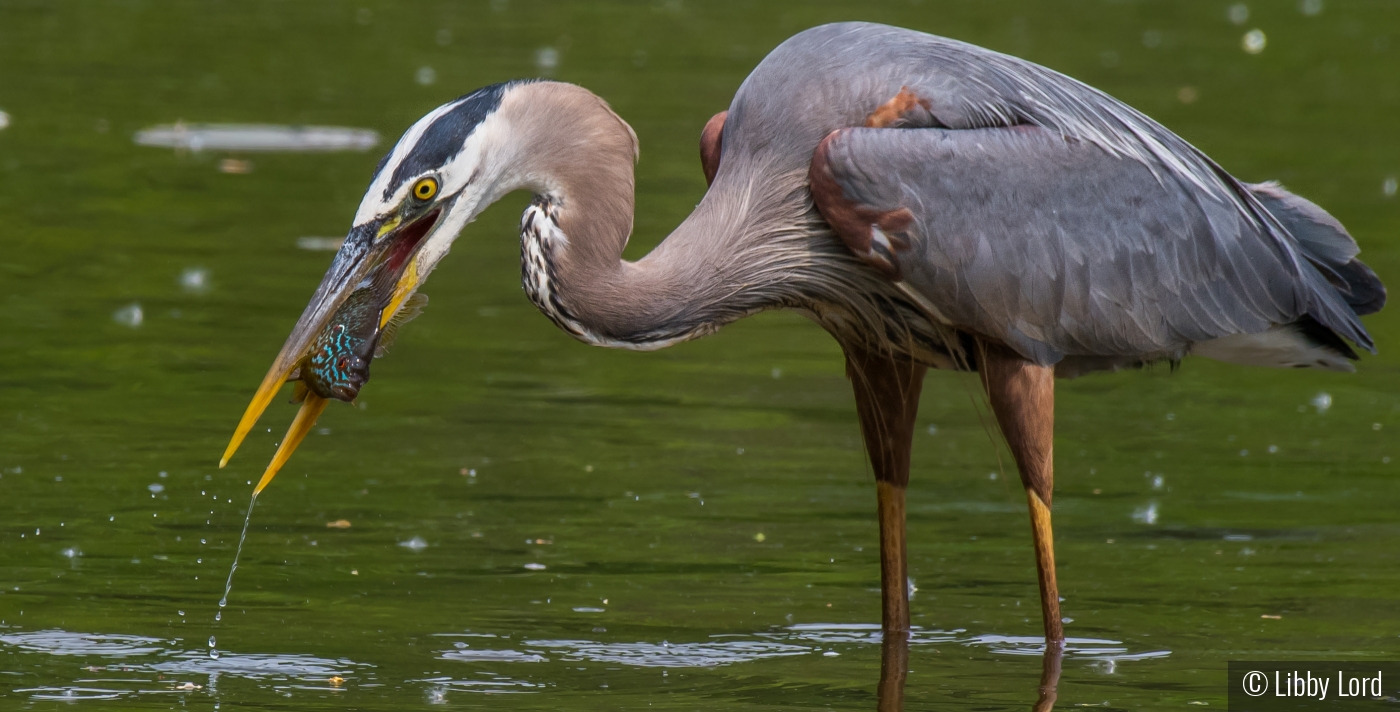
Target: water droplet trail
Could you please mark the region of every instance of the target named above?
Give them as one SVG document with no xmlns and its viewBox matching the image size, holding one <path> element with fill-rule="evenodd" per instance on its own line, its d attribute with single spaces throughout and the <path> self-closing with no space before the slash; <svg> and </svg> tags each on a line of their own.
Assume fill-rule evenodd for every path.
<svg viewBox="0 0 1400 712">
<path fill-rule="evenodd" d="M 219 622 L 222 618 L 222 610 L 228 605 L 228 597 L 231 591 L 233 577 L 237 569 L 242 550 L 244 546 L 257 496 L 254 493 L 250 500 L 233 561 L 227 578 L 224 593 L 218 603 L 219 611 L 216 612 L 215 621 Z M 211 659 L 217 659 L 221 656 L 216 647 L 216 638 L 211 635 L 209 639 L 209 655 Z"/>
</svg>

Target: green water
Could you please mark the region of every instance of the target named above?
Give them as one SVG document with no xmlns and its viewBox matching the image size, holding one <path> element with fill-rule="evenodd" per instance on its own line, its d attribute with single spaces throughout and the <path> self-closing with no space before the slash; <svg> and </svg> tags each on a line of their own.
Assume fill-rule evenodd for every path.
<svg viewBox="0 0 1400 712">
<path fill-rule="evenodd" d="M 0 701 L 3 709 L 408 709 L 433 706 L 539 709 L 873 709 L 880 662 L 878 568 L 873 489 L 837 347 L 822 331 L 792 314 L 767 314 L 658 354 L 614 352 L 579 345 L 537 315 L 519 290 L 516 222 L 527 196 L 510 196 L 470 228 L 424 289 L 433 301 L 376 369 L 357 409 L 336 403 L 259 503 L 223 620 L 214 621 L 252 487 L 294 411 L 279 400 L 226 471 L 215 466 L 237 418 L 331 257 L 296 247 L 297 237 L 343 235 L 379 154 L 414 118 L 484 83 L 537 74 L 538 50 L 555 50 L 554 76 L 593 88 L 634 125 L 643 146 L 633 258 L 646 252 L 704 193 L 695 147 L 700 128 L 768 49 L 798 30 L 828 20 L 865 18 L 941 33 L 1030 58 L 1100 86 L 1164 122 L 1246 180 L 1279 179 L 1345 221 L 1382 278 L 1400 275 L 1400 199 L 1384 195 L 1384 179 L 1400 174 L 1400 9 L 1392 3 L 1328 1 L 1311 17 L 1292 2 L 1253 5 L 1244 24 L 1231 24 L 1225 2 L 931 3 L 568 3 L 7 2 L 0 7 L 0 203 Z M 1250 370 L 1191 359 L 1182 368 L 1088 378 L 1060 384 L 1055 511 L 1060 579 L 1071 641 L 1057 705 L 1166 710 L 1224 703 L 1227 659 L 1400 658 L 1400 323 L 1393 308 L 1367 320 L 1382 350 L 1354 375 Z M 910 709 L 1027 709 L 1036 698 L 1040 621 L 1023 495 L 978 420 L 974 378 L 932 373 L 923 398 L 908 503 L 915 634 L 906 693 Z M 184 154 L 132 144 L 135 130 L 177 120 L 363 126 L 384 135 L 377 151 L 328 154 Z M 1240 40 L 1255 27 L 1268 37 L 1263 53 L 1246 54 Z M 228 157 L 253 161 L 246 175 L 218 171 Z M 134 303 L 145 318 L 134 328 L 113 318 Z"/>
</svg>

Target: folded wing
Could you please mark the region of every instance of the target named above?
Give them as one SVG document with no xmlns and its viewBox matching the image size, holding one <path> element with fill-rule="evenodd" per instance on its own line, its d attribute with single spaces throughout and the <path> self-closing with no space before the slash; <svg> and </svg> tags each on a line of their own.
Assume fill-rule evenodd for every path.
<svg viewBox="0 0 1400 712">
<path fill-rule="evenodd" d="M 1196 344 L 1231 336 L 1264 334 L 1289 325 L 1318 325 L 1369 350 L 1373 343 L 1355 314 L 1379 307 L 1385 292 L 1368 268 L 1355 260 L 1355 244 L 1336 221 L 1314 205 L 1271 184 L 1249 187 L 1221 174 L 1207 191 L 1196 177 L 1155 157 L 1158 151 L 1132 152 L 1032 124 L 984 128 L 846 129 L 831 134 L 818 148 L 812 168 L 813 192 L 819 208 L 855 251 L 919 294 L 946 322 L 1003 342 L 1034 361 L 1049 366 L 1068 356 L 1180 358 Z M 1350 356 L 1345 344 L 1332 335 L 1333 351 Z M 1209 161 L 1190 148 L 1192 161 Z"/>
</svg>

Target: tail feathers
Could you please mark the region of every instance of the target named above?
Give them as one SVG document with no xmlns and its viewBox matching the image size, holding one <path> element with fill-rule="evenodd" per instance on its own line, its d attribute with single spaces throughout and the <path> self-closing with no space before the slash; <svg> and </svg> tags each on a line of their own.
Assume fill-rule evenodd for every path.
<svg viewBox="0 0 1400 712">
<path fill-rule="evenodd" d="M 1356 315 L 1375 313 L 1385 305 L 1386 289 L 1377 276 L 1367 265 L 1356 259 L 1360 249 L 1339 221 L 1311 201 L 1291 193 L 1274 181 L 1247 186 L 1269 212 L 1283 224 L 1297 241 L 1307 257 L 1329 281 Z"/>
<path fill-rule="evenodd" d="M 1355 371 L 1351 362 L 1358 356 L 1336 333 L 1309 317 L 1305 317 L 1302 321 L 1292 324 L 1276 326 L 1264 332 L 1251 334 L 1236 334 L 1194 344 L 1191 350 L 1193 354 L 1234 364 L 1283 368 L 1313 368 L 1335 371 Z"/>
<path fill-rule="evenodd" d="M 1352 260 L 1345 265 L 1333 268 L 1350 286 L 1350 293 L 1343 292 L 1344 298 L 1358 316 L 1371 314 L 1377 312 L 1385 305 L 1387 298 L 1386 288 L 1375 273 L 1365 264 L 1358 260 Z"/>
</svg>

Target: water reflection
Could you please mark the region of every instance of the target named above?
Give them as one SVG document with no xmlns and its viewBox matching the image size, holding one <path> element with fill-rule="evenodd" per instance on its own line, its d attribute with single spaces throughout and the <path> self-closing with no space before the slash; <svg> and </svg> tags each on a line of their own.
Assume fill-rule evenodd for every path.
<svg viewBox="0 0 1400 712">
<path fill-rule="evenodd" d="M 901 712 L 904 708 L 904 692 L 909 670 L 909 656 L 911 637 L 907 632 L 886 636 L 882 640 L 881 672 L 877 686 L 877 712 Z M 1046 646 L 1041 639 L 1042 668 L 1036 691 L 1036 700 L 1032 707 L 1033 712 L 1048 712 L 1053 709 L 1057 698 L 1057 690 L 1067 646 Z"/>
<path fill-rule="evenodd" d="M 886 650 L 894 642 L 904 647 L 943 644 L 982 648 L 1000 655 L 1042 656 L 1046 649 L 1043 637 L 990 634 L 967 635 L 964 630 L 944 631 L 915 627 L 896 641 L 887 640 L 878 624 L 815 624 L 802 624 L 747 635 L 721 634 L 701 642 L 616 642 L 575 639 L 537 639 L 522 641 L 523 650 L 482 647 L 464 642 L 454 642 L 454 649 L 439 651 L 439 659 L 463 661 L 548 662 L 550 652 L 563 661 L 583 661 L 626 665 L 643 668 L 710 668 L 774 658 L 838 652 L 839 646 L 880 645 Z M 1171 655 L 1169 650 L 1131 652 L 1121 641 L 1091 638 L 1068 638 L 1058 650 L 1062 656 L 1104 662 L 1157 659 Z M 442 637 L 496 638 L 488 634 L 438 634 Z"/>
<path fill-rule="evenodd" d="M 1078 637 L 1048 651 L 1040 638 L 915 628 L 907 634 L 886 637 L 876 624 L 814 624 L 791 626 L 745 634 L 716 634 L 703 641 L 604 641 L 581 639 L 530 639 L 508 647 L 504 636 L 472 632 L 439 634 L 435 637 L 452 638 L 452 648 L 437 651 L 437 660 L 482 664 L 586 662 L 654 669 L 716 668 L 773 659 L 813 655 L 835 656 L 861 646 L 880 645 L 881 669 L 877 684 L 878 710 L 902 710 L 911 647 L 945 645 L 981 648 L 996 654 L 1042 657 L 1042 668 L 1034 710 L 1052 709 L 1064 657 L 1090 660 L 1111 670 L 1119 661 L 1162 658 L 1171 651 L 1133 651 L 1118 641 Z M 106 660 L 82 665 L 71 684 L 34 685 L 13 690 L 35 700 L 85 700 L 196 692 L 217 698 L 221 679 L 249 680 L 286 695 L 292 691 L 343 692 L 348 680 L 356 680 L 356 687 L 377 687 L 373 666 L 344 658 L 330 659 L 301 654 L 227 653 L 214 660 L 200 650 L 187 650 L 181 641 L 132 635 L 87 633 L 50 629 L 35 631 L 6 630 L 0 637 L 0 645 L 20 653 Z M 474 670 L 472 677 L 443 676 L 405 680 L 425 685 L 428 703 L 445 703 L 453 692 L 494 694 L 536 692 L 557 682 L 519 678 L 497 672 Z M 546 668 L 551 676 L 563 672 L 562 668 Z"/>
<path fill-rule="evenodd" d="M 1113 673 L 1119 661 L 1159 659 L 1171 655 L 1168 650 L 1132 651 L 1118 640 L 1072 637 L 1059 646 L 1047 646 L 1041 637 L 992 634 L 967 635 L 963 630 L 948 631 L 914 628 L 906 633 L 885 636 L 878 624 L 835 624 L 817 623 L 797 625 L 745 635 L 714 635 L 704 642 L 610 642 L 586 640 L 525 640 L 521 645 L 525 650 L 481 648 L 458 640 L 452 650 L 440 651 L 438 658 L 463 662 L 550 662 L 545 652 L 552 652 L 559 661 L 615 664 L 641 668 L 712 668 L 769 659 L 819 654 L 827 656 L 840 655 L 836 648 L 879 644 L 881 651 L 881 668 L 876 688 L 879 712 L 896 712 L 903 709 L 911 647 L 939 644 L 984 648 L 993 654 L 1041 657 L 1041 672 L 1035 692 L 1034 711 L 1045 712 L 1054 708 L 1064 658 L 1089 659 L 1100 669 Z M 519 691 L 520 681 L 466 681 L 434 677 L 429 702 L 444 702 L 447 689 L 460 688 L 477 692 Z M 496 638 L 488 633 L 438 634 L 443 637 Z"/>
</svg>

